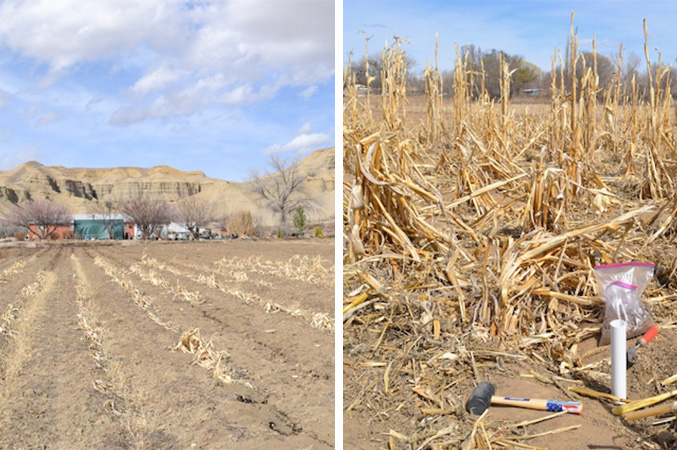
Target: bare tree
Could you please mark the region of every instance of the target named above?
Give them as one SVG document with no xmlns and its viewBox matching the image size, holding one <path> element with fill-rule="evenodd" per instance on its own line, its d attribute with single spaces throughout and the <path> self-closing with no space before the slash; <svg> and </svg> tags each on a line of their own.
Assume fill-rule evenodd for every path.
<svg viewBox="0 0 677 450">
<path fill-rule="evenodd" d="M 170 223 L 175 217 L 177 213 L 174 208 L 165 202 L 157 199 L 152 199 L 143 195 L 138 195 L 137 197 L 121 202 L 120 207 L 120 211 L 124 214 L 128 215 L 137 226 L 143 238 L 147 240 L 157 236 L 161 230 L 163 225 Z"/>
<path fill-rule="evenodd" d="M 536 65 L 525 60 L 522 55 L 512 55 L 500 50 L 493 49 L 486 51 L 472 44 L 460 48 L 460 55 L 464 63 L 465 76 L 472 88 L 471 95 L 475 98 L 483 94 L 482 86 L 493 99 L 501 96 L 501 80 L 502 76 L 501 61 L 506 62 L 512 75 L 511 90 L 510 95 L 514 95 L 529 84 L 538 80 L 542 73 L 541 69 Z M 448 72 L 444 75 L 445 79 L 445 87 L 450 93 L 453 86 L 453 72 Z"/>
<path fill-rule="evenodd" d="M 298 207 L 312 207 L 313 201 L 306 187 L 305 181 L 307 180 L 308 174 L 301 173 L 298 159 L 284 159 L 280 156 L 272 154 L 268 165 L 273 171 L 260 175 L 257 170 L 252 170 L 250 179 L 254 190 L 274 213 L 278 215 L 280 228 L 284 230 L 286 225 L 288 216 Z"/>
<path fill-rule="evenodd" d="M 382 86 L 382 76 L 388 76 L 388 74 L 384 72 L 384 65 L 381 54 L 377 55 L 370 55 L 369 58 L 362 57 L 359 61 L 350 63 L 352 72 L 355 74 L 355 82 L 367 86 L 372 89 L 380 90 Z M 412 71 L 417 62 L 412 57 L 405 53 L 405 61 L 407 72 Z M 367 67 L 368 69 L 368 73 L 369 77 L 367 77 Z"/>
<path fill-rule="evenodd" d="M 176 206 L 179 214 L 178 221 L 188 229 L 192 233 L 194 238 L 197 238 L 199 233 L 199 227 L 216 220 L 215 217 L 214 204 L 208 201 L 204 198 L 196 195 L 191 195 L 177 200 Z"/>
<path fill-rule="evenodd" d="M 622 58 L 623 66 L 621 70 L 621 82 L 629 89 L 633 76 L 637 77 L 640 75 L 640 71 L 645 63 L 644 58 L 634 52 L 630 51 L 622 54 Z M 619 52 L 612 54 L 612 59 L 616 62 L 619 58 Z"/>
<path fill-rule="evenodd" d="M 66 206 L 54 203 L 46 199 L 28 200 L 12 208 L 5 216 L 5 222 L 7 225 L 24 227 L 30 229 L 31 224 L 36 226 L 34 233 L 41 239 L 45 239 L 51 236 L 61 226 L 69 226 L 72 222 L 72 217 L 70 211 Z"/>
</svg>

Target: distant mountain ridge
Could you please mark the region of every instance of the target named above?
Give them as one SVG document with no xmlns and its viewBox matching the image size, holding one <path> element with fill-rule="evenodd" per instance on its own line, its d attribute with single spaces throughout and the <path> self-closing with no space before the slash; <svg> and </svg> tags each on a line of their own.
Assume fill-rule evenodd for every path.
<svg viewBox="0 0 677 450">
<path fill-rule="evenodd" d="M 61 166 L 45 166 L 32 160 L 8 171 L 0 171 L 0 217 L 15 204 L 31 199 L 45 198 L 67 205 L 73 214 L 93 213 L 98 203 L 123 200 L 142 193 L 170 202 L 187 195 L 199 195 L 215 205 L 218 214 L 224 217 L 242 210 L 250 210 L 262 225 L 274 225 L 276 221 L 274 215 L 258 204 L 249 182 L 231 182 L 208 177 L 201 171 L 186 172 L 164 165 L 150 168 L 122 167 L 105 169 L 87 168 L 68 168 Z M 316 202 L 316 209 L 306 212 L 312 222 L 332 221 L 334 217 L 335 161 L 334 147 L 312 152 L 300 162 L 300 171 L 307 175 L 306 186 Z"/>
</svg>

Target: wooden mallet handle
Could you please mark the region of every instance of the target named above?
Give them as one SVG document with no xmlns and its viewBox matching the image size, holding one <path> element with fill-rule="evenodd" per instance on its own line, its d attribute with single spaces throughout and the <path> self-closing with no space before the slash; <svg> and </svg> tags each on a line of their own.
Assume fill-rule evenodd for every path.
<svg viewBox="0 0 677 450">
<path fill-rule="evenodd" d="M 582 410 L 582 404 L 578 402 L 553 400 L 537 399 L 519 398 L 492 396 L 491 399 L 492 404 L 504 405 L 545 411 L 558 412 L 565 411 L 574 414 L 581 414 Z"/>
<path fill-rule="evenodd" d="M 580 414 L 582 410 L 582 404 L 577 402 L 550 400 L 505 397 L 495 396 L 495 386 L 488 382 L 480 382 L 473 392 L 466 403 L 466 410 L 470 413 L 476 415 L 480 415 L 492 404 L 512 406 L 546 411 L 559 412 L 564 411 L 575 414 Z"/>
</svg>

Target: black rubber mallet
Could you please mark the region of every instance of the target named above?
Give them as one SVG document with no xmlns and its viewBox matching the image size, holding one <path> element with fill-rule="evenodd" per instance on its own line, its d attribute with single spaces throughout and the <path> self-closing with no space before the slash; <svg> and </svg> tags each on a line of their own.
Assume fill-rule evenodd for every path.
<svg viewBox="0 0 677 450">
<path fill-rule="evenodd" d="M 558 412 L 564 411 L 574 414 L 582 414 L 582 404 L 578 402 L 551 400 L 503 397 L 495 396 L 495 387 L 492 383 L 486 382 L 481 382 L 474 390 L 466 404 L 466 411 L 475 415 L 480 415 L 492 404 L 511 406 L 545 411 Z"/>
</svg>

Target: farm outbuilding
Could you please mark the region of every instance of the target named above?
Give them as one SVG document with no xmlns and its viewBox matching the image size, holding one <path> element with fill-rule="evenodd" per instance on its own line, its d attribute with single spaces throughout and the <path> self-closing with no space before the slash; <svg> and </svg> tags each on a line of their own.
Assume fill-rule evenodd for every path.
<svg viewBox="0 0 677 450">
<path fill-rule="evenodd" d="M 55 231 L 48 237 L 51 239 L 67 239 L 72 237 L 72 226 L 68 225 L 62 225 L 56 227 Z M 40 234 L 42 234 L 42 230 L 40 226 L 36 224 L 30 224 L 28 228 L 28 237 L 31 239 L 38 239 Z"/>
<path fill-rule="evenodd" d="M 73 234 L 76 238 L 102 240 L 110 239 L 109 229 L 113 239 L 117 240 L 134 238 L 134 226 L 127 217 L 120 214 L 109 215 L 95 214 L 81 214 L 73 216 Z"/>
<path fill-rule="evenodd" d="M 124 235 L 123 229 L 124 225 L 122 220 L 116 220 L 109 224 L 105 225 L 101 221 L 88 219 L 89 220 L 74 220 L 74 235 L 81 238 L 88 239 L 104 240 L 110 238 L 109 232 L 107 226 L 111 228 L 113 239 L 123 239 Z"/>
</svg>

